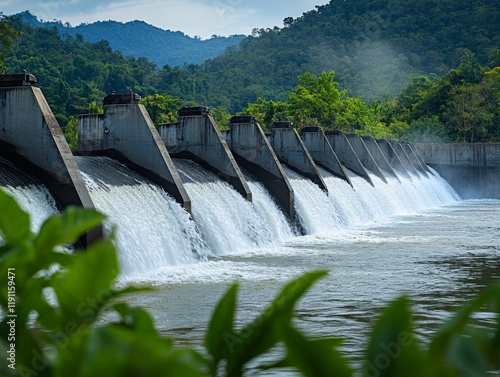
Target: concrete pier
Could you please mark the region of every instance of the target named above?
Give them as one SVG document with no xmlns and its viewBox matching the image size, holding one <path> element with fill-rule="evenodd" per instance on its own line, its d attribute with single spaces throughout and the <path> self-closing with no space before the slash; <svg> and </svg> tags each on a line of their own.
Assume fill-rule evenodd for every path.
<svg viewBox="0 0 500 377">
<path fill-rule="evenodd" d="M 383 172 L 387 173 L 395 178 L 399 181 L 399 179 L 393 168 L 388 161 L 373 138 L 370 136 L 363 136 L 361 137 L 366 147 L 379 167 Z"/>
<path fill-rule="evenodd" d="M 319 186 L 323 190 L 327 192 L 328 188 L 319 172 L 315 163 L 297 132 L 292 126 L 290 122 L 274 122 L 270 138 L 270 142 L 272 147 L 281 163 L 285 164 L 293 170 L 306 177 Z"/>
<path fill-rule="evenodd" d="M 376 142 L 380 149 L 382 153 L 392 167 L 398 172 L 411 180 L 411 176 L 401 160 L 391 144 L 385 139 L 377 139 Z"/>
<path fill-rule="evenodd" d="M 342 165 L 359 175 L 365 179 L 373 186 L 373 183 L 368 173 L 356 154 L 350 143 L 342 132 L 338 130 L 334 130 L 332 131 L 326 131 L 325 136 L 329 142 L 339 159 Z"/>
<path fill-rule="evenodd" d="M 321 127 L 306 127 L 301 130 L 302 139 L 307 150 L 308 150 L 314 161 L 317 165 L 322 167 L 336 176 L 347 181 L 352 187 L 352 184 L 342 165 L 322 130 Z"/>
<path fill-rule="evenodd" d="M 346 133 L 345 135 L 355 152 L 359 159 L 362 163 L 364 167 L 373 173 L 383 181 L 387 184 L 387 181 L 384 175 L 380 169 L 377 163 L 369 151 L 361 137 L 355 133 Z"/>
<path fill-rule="evenodd" d="M 295 220 L 294 193 L 289 181 L 275 153 L 262 129 L 253 116 L 236 116 L 231 118 L 229 138 L 227 139 L 229 146 L 239 165 L 247 170 L 252 174 L 264 185 L 277 201 L 280 206 L 290 219 Z"/>
<path fill-rule="evenodd" d="M 447 144 L 427 143 L 419 143 L 414 145 L 416 150 L 420 153 L 426 164 L 436 170 L 457 192 L 462 198 L 467 199 L 489 198 L 500 199 L 500 144 L 496 143 L 486 144 L 479 143 L 475 144 L 467 144 L 451 143 Z"/>
<path fill-rule="evenodd" d="M 409 173 L 410 173 L 418 177 L 422 176 L 421 175 L 413 165 L 408 156 L 405 150 L 399 141 L 389 140 L 389 144 L 391 145 L 403 164 Z"/>
<path fill-rule="evenodd" d="M 37 177 L 47 186 L 60 206 L 64 207 L 75 205 L 94 209 L 94 206 L 73 156 L 61 129 L 40 89 L 29 85 L 24 85 L 15 87 L 0 87 L 0 154 Z M 102 228 L 98 227 L 81 239 L 83 246 L 89 245 L 102 237 Z"/>
<path fill-rule="evenodd" d="M 431 170 L 430 169 L 418 151 L 413 144 L 414 143 L 408 143 L 410 149 L 411 149 L 417 160 L 420 164 L 427 174 L 427 175 L 432 174 Z"/>
<path fill-rule="evenodd" d="M 226 142 L 222 136 L 220 131 L 209 113 L 209 109 L 205 107 L 197 107 L 195 108 L 185 108 L 180 110 L 179 115 L 179 123 L 166 125 L 161 125 L 158 129 L 159 133 L 169 152 L 172 157 L 189 158 L 211 171 L 230 184 L 245 198 L 250 201 L 252 200 L 252 195 L 247 183 Z"/>
<path fill-rule="evenodd" d="M 78 153 L 84 155 L 99 155 L 108 156 L 118 160 L 161 186 L 179 202 L 187 211 L 191 212 L 191 202 L 175 167 L 161 138 L 144 106 L 138 103 L 139 97 L 132 94 L 111 94 L 104 99 L 104 114 L 96 114 L 80 115 L 78 124 L 79 138 Z"/>
</svg>

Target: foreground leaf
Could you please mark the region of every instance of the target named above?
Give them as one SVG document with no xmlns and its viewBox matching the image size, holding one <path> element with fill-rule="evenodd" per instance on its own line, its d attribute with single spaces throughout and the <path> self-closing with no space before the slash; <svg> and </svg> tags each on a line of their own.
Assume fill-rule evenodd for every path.
<svg viewBox="0 0 500 377">
<path fill-rule="evenodd" d="M 289 324 L 293 316 L 296 303 L 309 288 L 318 280 L 326 275 L 327 271 L 317 271 L 307 273 L 293 280 L 285 286 L 272 303 L 251 323 L 236 333 L 232 339 L 227 343 L 230 353 L 227 365 L 227 376 L 241 376 L 244 365 L 253 358 L 265 352 L 279 342 L 282 338 L 281 330 L 284 325 Z"/>
</svg>

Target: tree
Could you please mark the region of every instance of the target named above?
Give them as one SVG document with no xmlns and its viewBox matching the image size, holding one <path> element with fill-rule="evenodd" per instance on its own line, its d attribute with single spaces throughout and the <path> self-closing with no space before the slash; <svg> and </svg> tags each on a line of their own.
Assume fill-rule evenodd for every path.
<svg viewBox="0 0 500 377">
<path fill-rule="evenodd" d="M 451 93 L 451 99 L 448 101 L 444 115 L 452 129 L 456 132 L 457 138 L 460 138 L 464 143 L 468 142 L 472 143 L 484 140 L 488 125 L 491 123 L 493 116 L 484 105 L 486 99 L 480 94 L 481 87 L 478 85 L 465 85 L 454 88 Z"/>
<path fill-rule="evenodd" d="M 5 16 L 0 11 L 0 71 L 5 72 L 6 68 L 4 64 L 4 61 L 9 51 L 12 47 L 12 42 L 14 38 L 19 37 L 20 33 L 11 27 L 8 23 Z"/>
<path fill-rule="evenodd" d="M 181 106 L 182 101 L 180 98 L 169 95 L 156 94 L 145 97 L 141 99 L 140 103 L 144 105 L 155 125 L 157 126 L 164 123 L 172 123 L 177 121 L 177 113 Z"/>
<path fill-rule="evenodd" d="M 288 98 L 289 110 L 295 121 L 299 127 L 307 126 L 316 124 L 328 128 L 336 124 L 336 121 L 340 107 L 340 102 L 347 92 L 346 90 L 338 91 L 338 82 L 334 82 L 335 74 L 334 70 L 328 73 L 324 72 L 317 78 L 308 71 L 298 77 L 299 83 L 295 91 L 289 94 Z"/>
</svg>

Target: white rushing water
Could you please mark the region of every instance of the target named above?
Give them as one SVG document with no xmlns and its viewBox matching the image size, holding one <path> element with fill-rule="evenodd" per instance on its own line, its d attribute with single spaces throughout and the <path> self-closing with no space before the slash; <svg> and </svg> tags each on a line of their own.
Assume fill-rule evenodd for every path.
<svg viewBox="0 0 500 377">
<path fill-rule="evenodd" d="M 288 222 L 273 200 L 259 182 L 248 182 L 253 195 L 253 202 L 246 201 L 234 188 L 211 172 L 205 170 L 190 160 L 174 159 L 176 167 L 180 174 L 186 190 L 192 202 L 192 215 L 200 230 L 203 238 L 214 256 L 241 253 L 254 248 L 274 245 L 287 239 L 294 235 Z"/>
<path fill-rule="evenodd" d="M 328 193 L 324 192 L 315 183 L 285 167 L 286 174 L 289 178 L 295 193 L 296 209 L 302 225 L 307 234 L 330 233 L 336 229 L 386 220 L 393 216 L 416 213 L 428 209 L 456 202 L 459 198 L 452 188 L 441 178 L 435 173 L 423 178 L 416 177 L 408 178 L 399 175 L 398 179 L 387 174 L 387 184 L 372 174 L 373 186 L 360 176 L 348 171 L 353 186 L 323 169 L 318 168 L 328 188 Z"/>
<path fill-rule="evenodd" d="M 109 216 L 104 228 L 109 232 L 114 225 L 117 229 L 116 236 L 122 275 L 122 279 L 141 279 L 145 276 L 157 273 L 166 267 L 171 267 L 182 264 L 191 264 L 207 258 L 208 254 L 206 246 L 189 215 L 179 204 L 162 189 L 112 159 L 101 157 L 75 157 L 90 193 L 92 199 L 99 210 Z"/>
<path fill-rule="evenodd" d="M 34 231 L 38 231 L 45 220 L 52 215 L 58 213 L 57 204 L 47 188 L 34 177 L 19 169 L 7 160 L 0 158 L 0 187 L 15 198 L 22 209 L 30 214 L 31 228 Z"/>
</svg>

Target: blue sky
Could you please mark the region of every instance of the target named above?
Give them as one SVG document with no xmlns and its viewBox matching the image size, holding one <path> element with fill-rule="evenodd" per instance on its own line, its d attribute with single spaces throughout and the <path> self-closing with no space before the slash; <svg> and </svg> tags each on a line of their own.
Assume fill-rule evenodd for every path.
<svg viewBox="0 0 500 377">
<path fill-rule="evenodd" d="M 85 22 L 89 23 L 99 20 L 114 20 L 123 22 L 135 20 L 141 20 L 163 29 L 178 30 L 191 36 L 198 35 L 205 39 L 213 35 L 250 34 L 253 28 L 264 28 L 276 26 L 282 26 L 283 19 L 288 16 L 297 17 L 319 5 L 327 4 L 326 0 L 203 0 L 152 0 L 146 1 L 138 0 L 0 0 L 0 11 L 8 15 L 29 10 L 39 18 L 46 21 L 59 20 L 69 23 L 74 26 Z"/>
</svg>

